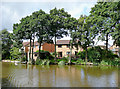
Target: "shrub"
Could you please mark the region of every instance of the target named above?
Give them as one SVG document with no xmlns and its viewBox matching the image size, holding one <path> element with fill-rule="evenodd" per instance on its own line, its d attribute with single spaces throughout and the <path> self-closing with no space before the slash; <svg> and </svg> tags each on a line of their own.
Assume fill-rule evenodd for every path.
<svg viewBox="0 0 120 89">
<path fill-rule="evenodd" d="M 19 52 L 19 48 L 15 47 L 11 47 L 13 48 L 10 50 L 11 59 L 15 59 L 14 60 L 22 58 L 21 57 L 21 52 Z"/>
<path fill-rule="evenodd" d="M 54 58 L 48 51 L 40 50 L 40 54 L 41 54 L 40 57 L 40 59 L 53 59 Z M 38 54 L 39 50 L 36 51 Z"/>
<path fill-rule="evenodd" d="M 37 59 L 35 63 L 36 65 L 40 65 L 41 63 L 40 59 Z"/>
<path fill-rule="evenodd" d="M 37 59 L 35 63 L 37 65 L 49 65 L 50 64 L 50 60 L 46 59 L 43 60 Z"/>
<path fill-rule="evenodd" d="M 51 64 L 54 64 L 55 62 L 54 58 L 53 60 L 52 58 L 50 61 Z"/>
<path fill-rule="evenodd" d="M 103 59 L 100 64 L 103 65 L 108 65 L 108 62 L 105 62 Z"/>
<path fill-rule="evenodd" d="M 26 61 L 26 57 L 23 57 L 19 60 L 23 62 L 24 61 Z"/>
<path fill-rule="evenodd" d="M 79 58 L 76 62 L 76 64 L 84 64 L 84 60 L 80 59 Z"/>
<path fill-rule="evenodd" d="M 57 62 L 64 61 L 64 62 L 68 62 L 68 58 L 66 57 L 64 57 L 60 59 L 57 59 Z"/>
<path fill-rule="evenodd" d="M 120 58 L 115 58 L 115 60 L 111 61 L 110 62 L 111 65 L 113 66 L 120 65 Z"/>
<path fill-rule="evenodd" d="M 64 61 L 60 61 L 59 63 L 58 61 L 58 65 L 65 65 L 65 62 Z"/>
<path fill-rule="evenodd" d="M 98 46 L 90 48 L 88 48 L 88 56 L 87 54 L 88 61 L 92 62 L 101 63 L 101 62 L 103 59 L 106 63 L 107 61 L 109 65 L 110 63 L 110 62 L 114 60 L 116 58 L 118 58 L 118 56 L 112 53 L 113 52 L 109 50 L 107 56 L 106 53 L 106 49 L 102 49 Z M 80 57 L 78 58 L 85 59 L 85 50 L 81 52 L 80 51 L 77 55 Z"/>
</svg>

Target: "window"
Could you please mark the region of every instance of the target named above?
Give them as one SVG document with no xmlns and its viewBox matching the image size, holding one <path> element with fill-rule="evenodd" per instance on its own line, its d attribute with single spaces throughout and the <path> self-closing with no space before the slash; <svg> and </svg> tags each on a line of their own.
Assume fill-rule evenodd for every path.
<svg viewBox="0 0 120 89">
<path fill-rule="evenodd" d="M 70 46 L 69 44 L 66 45 L 68 49 Z"/>
<path fill-rule="evenodd" d="M 37 56 L 37 54 L 34 55 Z"/>
<path fill-rule="evenodd" d="M 66 52 L 67 55 L 71 53 L 70 52 Z"/>
<path fill-rule="evenodd" d="M 62 45 L 58 45 L 58 48 L 62 48 Z"/>
<path fill-rule="evenodd" d="M 62 52 L 58 52 L 58 57 L 62 57 Z"/>
</svg>

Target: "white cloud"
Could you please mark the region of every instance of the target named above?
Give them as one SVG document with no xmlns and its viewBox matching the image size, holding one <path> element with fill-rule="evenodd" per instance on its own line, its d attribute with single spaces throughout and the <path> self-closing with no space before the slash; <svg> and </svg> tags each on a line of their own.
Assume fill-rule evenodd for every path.
<svg viewBox="0 0 120 89">
<path fill-rule="evenodd" d="M 92 8 L 95 4 L 95 2 L 93 3 L 81 3 L 78 5 L 71 8 L 72 9 L 67 11 L 72 15 L 72 16 L 77 18 L 78 19 L 81 14 L 88 15 L 89 15 L 89 13 L 91 9 L 91 6 Z"/>
<path fill-rule="evenodd" d="M 97 0 L 2 0 L 2 2 L 97 2 Z"/>
<path fill-rule="evenodd" d="M 6 28 L 10 30 L 12 30 L 12 27 L 14 23 L 18 23 L 20 20 L 22 18 L 28 15 L 32 14 L 32 12 L 36 11 L 40 9 L 41 9 L 48 13 L 50 10 L 56 7 L 59 8 L 63 8 L 74 17 L 78 18 L 81 14 L 88 14 L 90 10 L 91 6 L 92 6 L 96 3 L 94 2 L 90 3 L 76 2 L 67 2 L 69 3 L 64 2 L 60 1 L 62 2 L 38 2 L 37 3 L 33 2 L 34 3 L 27 2 L 29 3 L 23 2 L 3 2 L 1 8 L 2 6 L 2 29 Z M 84 9 L 85 8 L 87 9 Z"/>
</svg>

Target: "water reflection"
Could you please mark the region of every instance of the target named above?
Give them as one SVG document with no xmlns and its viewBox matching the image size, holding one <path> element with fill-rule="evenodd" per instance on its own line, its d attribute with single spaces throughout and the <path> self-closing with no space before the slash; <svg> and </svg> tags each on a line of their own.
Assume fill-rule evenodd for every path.
<svg viewBox="0 0 120 89">
<path fill-rule="evenodd" d="M 116 67 L 105 67 L 87 66 L 74 65 L 70 66 L 62 66 L 52 65 L 48 66 L 30 65 L 26 65 L 20 64 L 16 66 L 15 67 L 14 63 L 2 63 L 2 86 L 8 86 L 25 87 L 117 87 L 118 85 L 118 68 Z"/>
</svg>

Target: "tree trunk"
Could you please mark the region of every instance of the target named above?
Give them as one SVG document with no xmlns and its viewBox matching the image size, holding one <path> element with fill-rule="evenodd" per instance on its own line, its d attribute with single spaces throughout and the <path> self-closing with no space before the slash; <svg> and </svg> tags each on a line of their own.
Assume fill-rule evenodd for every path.
<svg viewBox="0 0 120 89">
<path fill-rule="evenodd" d="M 106 51 L 108 51 L 108 34 L 106 34 Z"/>
<path fill-rule="evenodd" d="M 33 38 L 33 42 L 32 53 L 32 65 L 33 63 L 34 59 L 33 61 L 33 56 L 34 44 L 34 40 Z"/>
<path fill-rule="evenodd" d="M 106 57 L 108 54 L 108 32 L 106 35 Z"/>
<path fill-rule="evenodd" d="M 53 60 L 56 60 L 56 34 L 55 37 L 55 59 Z"/>
<path fill-rule="evenodd" d="M 120 46 L 118 46 L 118 53 L 120 59 Z"/>
<path fill-rule="evenodd" d="M 70 41 L 70 53 L 69 60 L 69 64 L 71 64 L 72 52 L 72 41 Z"/>
<path fill-rule="evenodd" d="M 31 60 L 31 37 L 30 39 L 30 46 L 29 50 L 30 48 L 29 57 L 29 64 Z"/>
<path fill-rule="evenodd" d="M 39 39 L 39 58 L 40 60 L 41 52 L 40 54 L 41 46 L 41 41 Z"/>
<path fill-rule="evenodd" d="M 87 52 L 88 54 L 87 50 L 87 46 L 85 49 L 85 63 L 87 66 L 87 60 L 88 62 L 87 57 Z"/>
<path fill-rule="evenodd" d="M 40 28 L 39 31 L 39 58 L 40 60 L 40 56 L 41 44 L 40 33 Z"/>
</svg>

